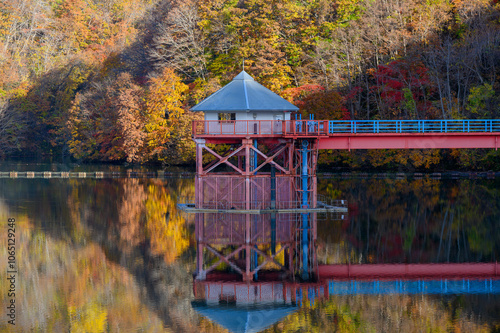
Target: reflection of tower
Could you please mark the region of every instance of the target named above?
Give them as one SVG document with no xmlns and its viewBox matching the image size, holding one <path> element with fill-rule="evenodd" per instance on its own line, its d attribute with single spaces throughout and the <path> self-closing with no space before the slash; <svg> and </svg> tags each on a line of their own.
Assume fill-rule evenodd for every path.
<svg viewBox="0 0 500 333">
<path fill-rule="evenodd" d="M 232 175 L 213 175 L 196 178 L 197 193 L 201 194 L 196 199 L 195 211 L 196 215 L 197 269 L 198 279 L 205 279 L 207 274 L 223 263 L 229 266 L 247 281 L 257 278 L 257 273 L 264 269 L 276 268 L 292 277 L 300 271 L 307 280 L 310 271 L 316 267 L 314 254 L 315 224 L 314 213 L 302 212 L 301 201 L 297 200 L 295 188 L 296 177 L 281 175 L 261 174 L 248 178 Z M 216 263 L 210 262 L 207 253 L 218 259 Z M 305 215 L 310 226 L 302 227 Z M 253 199 L 248 201 L 239 198 L 249 197 Z"/>
<path fill-rule="evenodd" d="M 315 251 L 316 231 L 316 212 L 321 211 L 345 212 L 347 208 L 328 205 L 318 206 L 316 191 L 317 137 L 284 138 L 283 133 L 308 124 L 300 121 L 296 124 L 290 120 L 290 112 L 299 110 L 288 102 L 256 82 L 244 70 L 227 85 L 197 105 L 191 110 L 204 112 L 206 120 L 193 123 L 193 134 L 196 145 L 197 160 L 196 197 L 192 205 L 181 205 L 188 211 L 196 213 L 197 267 L 197 279 L 203 280 L 218 267 L 238 273 L 246 281 L 261 278 L 264 271 L 277 270 L 293 278 L 299 274 L 304 281 L 313 278 L 317 267 Z M 231 173 L 214 172 L 223 166 L 232 169 Z"/>
<path fill-rule="evenodd" d="M 280 281 L 257 282 L 226 281 L 220 279 L 216 280 L 194 280 L 193 284 L 195 300 L 192 304 L 193 308 L 205 317 L 233 332 L 258 332 L 280 321 L 285 317 L 297 310 L 304 299 L 313 300 L 318 297 L 327 297 L 325 284 L 313 283 L 300 283 Z"/>
</svg>

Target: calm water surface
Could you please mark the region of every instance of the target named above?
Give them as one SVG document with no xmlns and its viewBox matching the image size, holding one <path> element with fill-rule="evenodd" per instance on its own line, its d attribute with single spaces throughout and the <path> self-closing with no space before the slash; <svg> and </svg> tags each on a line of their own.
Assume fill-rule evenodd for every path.
<svg viewBox="0 0 500 333">
<path fill-rule="evenodd" d="M 262 326 L 270 324 L 264 332 L 349 332 L 500 331 L 500 296 L 496 294 L 397 294 L 345 295 L 325 297 L 304 297 L 293 307 L 278 311 L 257 305 L 253 312 L 240 313 L 229 305 L 222 315 L 197 310 L 193 289 L 196 252 L 193 218 L 176 210 L 178 197 L 194 196 L 194 174 L 192 179 L 0 179 L 0 219 L 5 227 L 8 218 L 16 218 L 16 258 L 19 264 L 19 276 L 16 286 L 16 327 L 8 325 L 5 313 L 0 323 L 0 329 L 5 331 L 102 332 L 164 332 L 228 332 L 218 321 L 230 318 L 251 317 Z M 455 180 L 417 179 L 338 178 L 318 180 L 318 193 L 336 199 L 348 199 L 350 214 L 346 220 L 334 220 L 327 216 L 319 217 L 317 255 L 320 264 L 351 263 L 401 263 L 496 262 L 500 253 L 500 179 L 459 179 Z M 7 248 L 2 246 L 0 278 L 2 309 L 8 305 Z M 2 243 L 7 244 L 7 226 L 2 231 Z M 247 325 L 247 331 L 255 330 L 258 325 Z"/>
</svg>

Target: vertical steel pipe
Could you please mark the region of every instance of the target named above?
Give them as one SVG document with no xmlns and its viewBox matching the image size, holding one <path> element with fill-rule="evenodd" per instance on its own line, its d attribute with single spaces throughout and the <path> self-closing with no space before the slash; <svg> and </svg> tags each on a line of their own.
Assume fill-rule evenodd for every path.
<svg viewBox="0 0 500 333">
<path fill-rule="evenodd" d="M 302 248 L 302 279 L 307 280 L 309 279 L 308 256 L 309 245 L 308 230 L 309 229 L 308 222 L 308 213 L 302 213 L 302 238 L 301 242 Z M 303 140 L 302 143 L 302 170 L 301 174 L 302 186 L 302 208 L 307 209 L 309 205 L 308 204 L 308 140 Z"/>
</svg>

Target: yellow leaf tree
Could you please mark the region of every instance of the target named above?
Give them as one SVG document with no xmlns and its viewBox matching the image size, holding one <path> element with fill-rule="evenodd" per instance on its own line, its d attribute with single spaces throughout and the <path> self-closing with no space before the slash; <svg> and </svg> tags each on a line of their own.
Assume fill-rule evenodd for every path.
<svg viewBox="0 0 500 333">
<path fill-rule="evenodd" d="M 151 155 L 156 155 L 160 161 L 165 153 L 169 139 L 180 117 L 184 114 L 183 103 L 186 97 L 186 93 L 189 87 L 183 83 L 178 75 L 170 68 L 166 67 L 162 72 L 160 76 L 151 79 L 149 90 L 146 101 L 146 111 L 147 115 L 146 128 L 148 137 L 147 142 L 148 146 L 151 150 Z"/>
</svg>

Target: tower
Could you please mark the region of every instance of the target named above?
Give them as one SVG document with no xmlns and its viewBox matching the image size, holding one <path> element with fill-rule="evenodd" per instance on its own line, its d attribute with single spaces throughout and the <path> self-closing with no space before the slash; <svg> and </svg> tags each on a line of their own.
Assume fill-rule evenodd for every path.
<svg viewBox="0 0 500 333">
<path fill-rule="evenodd" d="M 314 250 L 316 238 L 316 212 L 333 208 L 318 208 L 316 185 L 317 137 L 298 137 L 283 134 L 294 132 L 295 127 L 310 126 L 307 122 L 291 120 L 291 112 L 299 111 L 297 107 L 258 83 L 248 74 L 243 71 L 228 84 L 192 108 L 196 112 L 204 112 L 204 120 L 193 122 L 193 138 L 196 144 L 196 198 L 190 210 L 196 214 L 197 265 L 196 272 L 197 279 L 203 279 L 218 266 L 225 265 L 240 275 L 244 281 L 257 280 L 259 271 L 270 265 L 278 268 L 293 279 L 297 276 L 304 280 L 312 279 L 317 265 Z M 211 255 L 215 262 L 205 262 L 206 255 Z"/>
</svg>

